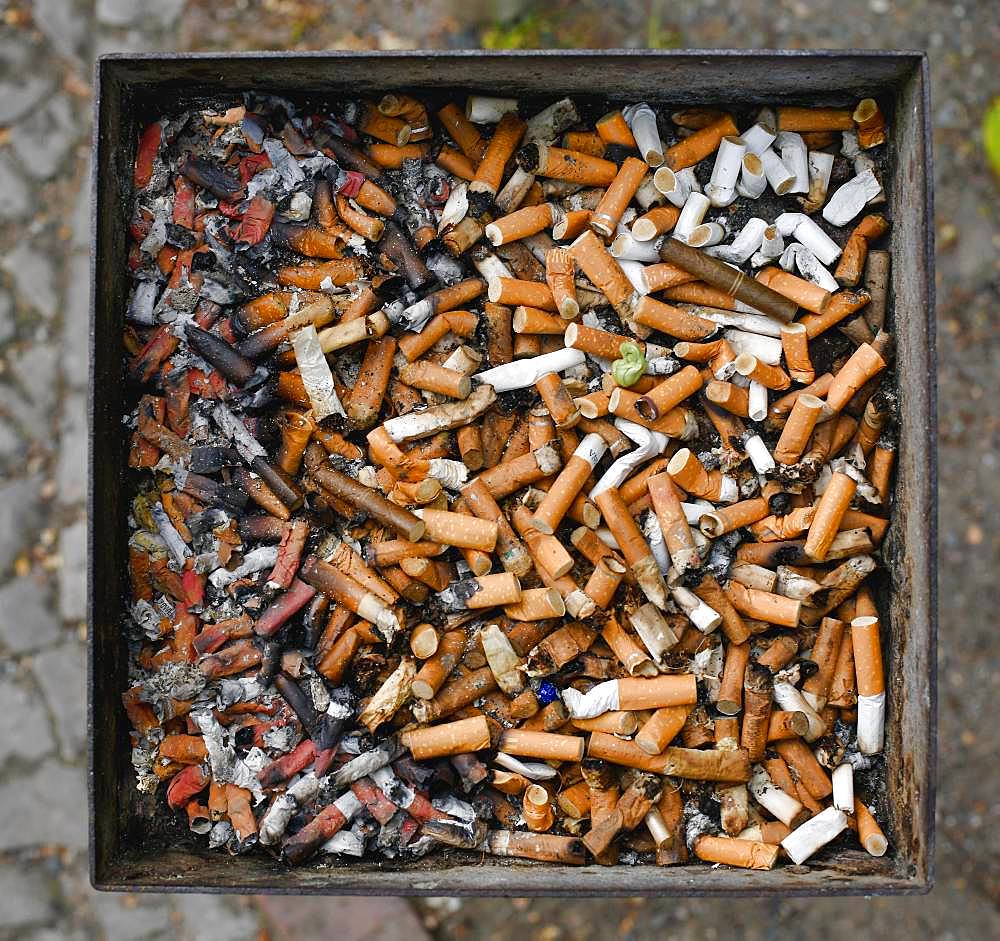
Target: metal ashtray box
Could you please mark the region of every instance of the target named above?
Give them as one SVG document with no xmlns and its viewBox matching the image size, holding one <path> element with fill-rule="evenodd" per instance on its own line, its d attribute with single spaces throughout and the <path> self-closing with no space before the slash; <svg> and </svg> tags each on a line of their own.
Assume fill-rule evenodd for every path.
<svg viewBox="0 0 1000 941">
<path fill-rule="evenodd" d="M 828 895 L 920 893 L 933 884 L 936 731 L 936 381 L 929 89 L 927 58 L 914 52 L 618 51 L 443 52 L 105 56 L 96 64 L 91 369 L 89 616 L 90 862 L 93 885 L 104 890 L 418 895 L 591 896 L 682 895 Z M 127 721 L 119 696 L 126 687 L 127 653 L 121 629 L 127 586 L 127 489 L 122 317 L 128 294 L 127 243 L 133 162 L 140 129 L 163 114 L 250 89 L 306 100 L 369 96 L 403 88 L 436 100 L 450 93 L 496 93 L 549 102 L 567 94 L 580 100 L 744 107 L 774 103 L 815 106 L 852 106 L 862 97 L 878 98 L 890 128 L 885 186 L 891 214 L 892 281 L 889 325 L 895 336 L 901 408 L 894 519 L 882 551 L 887 572 L 879 605 L 888 604 L 886 762 L 887 856 L 878 859 L 847 849 L 806 867 L 784 865 L 766 872 L 697 866 L 606 868 L 520 863 L 451 850 L 409 863 L 319 863 L 292 870 L 259 854 L 233 857 L 199 848 L 178 834 L 152 828 L 135 791 Z"/>
</svg>

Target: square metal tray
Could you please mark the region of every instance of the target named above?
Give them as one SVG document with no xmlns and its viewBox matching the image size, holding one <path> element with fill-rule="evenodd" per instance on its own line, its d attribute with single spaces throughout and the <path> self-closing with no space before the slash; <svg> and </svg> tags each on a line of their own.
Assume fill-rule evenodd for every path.
<svg viewBox="0 0 1000 941">
<path fill-rule="evenodd" d="M 104 56 L 96 66 L 90 399 L 89 586 L 89 791 L 91 879 L 103 890 L 403 895 L 600 896 L 675 895 L 830 895 L 922 893 L 932 887 L 936 745 L 936 383 L 929 85 L 927 57 L 919 52 L 562 50 L 513 52 L 287 53 Z M 151 829 L 134 786 L 127 721 L 119 696 L 126 686 L 127 655 L 120 627 L 127 593 L 126 452 L 122 322 L 130 282 L 125 264 L 133 161 L 138 134 L 145 123 L 199 101 L 252 89 L 312 101 L 367 95 L 403 88 L 432 96 L 471 91 L 552 100 L 567 94 L 580 100 L 742 106 L 773 103 L 844 106 L 875 96 L 888 116 L 890 178 L 884 180 L 891 211 L 892 288 L 890 298 L 901 402 L 894 519 L 882 551 L 889 570 L 880 605 L 888 604 L 886 757 L 889 854 L 880 860 L 846 850 L 810 865 L 757 872 L 703 866 L 610 868 L 528 864 L 451 851 L 405 865 L 364 862 L 318 864 L 292 869 L 258 855 L 234 857 L 176 842 L 185 837 Z"/>
</svg>

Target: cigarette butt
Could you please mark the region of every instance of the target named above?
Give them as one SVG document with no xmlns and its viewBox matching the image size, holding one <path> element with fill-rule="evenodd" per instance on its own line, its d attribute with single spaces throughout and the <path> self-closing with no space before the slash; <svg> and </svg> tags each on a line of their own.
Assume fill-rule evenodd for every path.
<svg viewBox="0 0 1000 941">
<path fill-rule="evenodd" d="M 738 417 L 746 418 L 749 414 L 749 397 L 746 389 L 725 381 L 712 380 L 705 385 L 705 398 Z"/>
<path fill-rule="evenodd" d="M 885 856 L 888 846 L 888 842 L 881 828 L 875 820 L 867 806 L 855 796 L 854 803 L 854 813 L 857 823 L 858 837 L 861 844 L 870 855 L 877 857 Z"/>
<path fill-rule="evenodd" d="M 632 736 L 638 728 L 638 719 L 636 713 L 620 711 L 610 711 L 592 719 L 574 719 L 570 721 L 574 728 L 588 732 L 599 731 L 620 736 Z"/>
<path fill-rule="evenodd" d="M 786 465 L 795 464 L 801 456 L 824 409 L 824 402 L 815 396 L 804 394 L 797 397 L 783 429 L 773 453 L 775 460 Z"/>
<path fill-rule="evenodd" d="M 801 609 L 801 602 L 781 595 L 749 588 L 731 580 L 725 591 L 736 610 L 748 617 L 788 627 L 794 627 L 798 625 Z"/>
<path fill-rule="evenodd" d="M 498 749 L 508 754 L 557 761 L 569 761 L 578 762 L 583 758 L 585 743 L 583 737 L 536 731 L 524 731 L 520 729 L 510 729 L 501 733 Z"/>
<path fill-rule="evenodd" d="M 811 385 L 815 378 L 815 371 L 811 361 L 808 346 L 808 335 L 805 327 L 801 323 L 782 324 L 781 331 L 782 348 L 788 373 L 794 381 Z"/>
<path fill-rule="evenodd" d="M 823 314 L 830 303 L 832 296 L 829 291 L 780 268 L 766 267 L 757 272 L 757 280 L 779 294 L 792 300 L 799 306 L 816 314 Z"/>
<path fill-rule="evenodd" d="M 868 344 L 862 344 L 835 375 L 827 393 L 826 406 L 835 413 L 841 411 L 862 386 L 886 367 L 886 361 Z"/>
<path fill-rule="evenodd" d="M 597 132 L 585 131 L 568 131 L 561 137 L 561 145 L 564 149 L 582 152 L 592 156 L 603 157 L 607 149 L 607 145 Z"/>
<path fill-rule="evenodd" d="M 551 226 L 554 220 L 553 207 L 546 202 L 538 205 L 519 209 L 490 223 L 485 226 L 485 235 L 492 245 L 499 246 L 528 237 L 542 231 Z"/>
<path fill-rule="evenodd" d="M 724 114 L 713 122 L 700 129 L 666 150 L 663 154 L 664 165 L 671 170 L 677 171 L 693 166 L 718 149 L 723 138 L 729 136 L 738 136 L 739 132 L 730 114 Z"/>
<path fill-rule="evenodd" d="M 754 498 L 714 509 L 702 515 L 699 522 L 700 530 L 710 538 L 716 538 L 725 534 L 750 525 L 764 518 L 769 512 L 768 501 L 764 498 Z"/>
<path fill-rule="evenodd" d="M 465 647 L 465 635 L 462 630 L 447 632 L 440 640 L 438 649 L 432 657 L 423 664 L 412 683 L 412 692 L 417 698 L 427 700 L 432 699 L 457 664 Z"/>
<path fill-rule="evenodd" d="M 781 390 L 788 388 L 791 384 L 789 376 L 779 367 L 765 363 L 752 354 L 746 353 L 737 356 L 734 362 L 734 366 L 737 373 L 751 380 L 755 380 L 768 389 Z"/>
<path fill-rule="evenodd" d="M 592 212 L 589 208 L 563 212 L 559 218 L 554 223 L 552 229 L 552 235 L 554 239 L 562 241 L 575 239 L 587 230 Z"/>
<path fill-rule="evenodd" d="M 580 305 L 576 296 L 575 279 L 575 263 L 569 250 L 561 247 L 549 248 L 545 255 L 546 279 L 560 316 L 564 320 L 572 320 L 579 314 Z"/>
<path fill-rule="evenodd" d="M 411 652 L 419 659 L 425 660 L 431 657 L 437 652 L 440 639 L 438 634 L 433 625 L 425 622 L 418 625 L 411 630 L 409 643 Z"/>
<path fill-rule="evenodd" d="M 445 545 L 474 549 L 489 553 L 495 549 L 497 534 L 497 525 L 494 521 L 480 519 L 466 514 L 422 508 L 414 512 L 426 525 L 426 539 Z"/>
<path fill-rule="evenodd" d="M 586 186 L 609 186 L 617 175 L 618 166 L 611 161 L 583 153 L 566 150 L 536 141 L 523 146 L 517 155 L 518 165 L 527 172 L 550 178 L 564 180 Z"/>
<path fill-rule="evenodd" d="M 772 712 L 770 716 L 767 737 L 768 743 L 803 736 L 808 732 L 808 717 L 803 712 L 793 711 L 777 710 Z"/>
<path fill-rule="evenodd" d="M 602 610 L 606 609 L 611 603 L 618 588 L 626 573 L 626 567 L 615 558 L 608 556 L 598 560 L 590 577 L 584 587 L 584 593 Z"/>
<path fill-rule="evenodd" d="M 729 716 L 735 716 L 741 711 L 742 707 L 744 677 L 750 653 L 749 643 L 745 642 L 741 644 L 729 644 L 726 649 L 723 672 L 721 678 L 716 706 L 719 712 Z"/>
<path fill-rule="evenodd" d="M 738 494 L 735 480 L 724 476 L 719 470 L 707 471 L 696 456 L 688 448 L 682 448 L 674 454 L 667 466 L 667 472 L 677 486 L 688 493 L 715 502 L 733 502 Z"/>
<path fill-rule="evenodd" d="M 574 837 L 561 836 L 544 833 L 538 834 L 507 830 L 490 832 L 488 840 L 489 851 L 494 855 L 529 859 L 548 862 L 576 865 L 584 865 L 586 861 L 585 849 L 582 841 Z"/>
<path fill-rule="evenodd" d="M 805 552 L 808 557 L 820 562 L 826 559 L 830 547 L 839 529 L 841 521 L 853 498 L 857 488 L 857 482 L 845 473 L 834 472 L 817 505 L 815 514 L 806 539 Z"/>
<path fill-rule="evenodd" d="M 632 237 L 639 241 L 650 241 L 674 228 L 680 214 L 680 210 L 673 206 L 665 205 L 652 208 L 633 222 L 631 229 Z M 651 291 L 659 290 L 672 285 L 660 281 L 669 275 L 676 277 L 683 273 L 683 280 L 687 280 L 691 277 L 672 266 L 654 265 L 655 268 L 669 268 L 669 271 L 657 272 L 657 278 L 655 282 L 651 282 L 649 268 L 644 272 L 647 281 L 647 285 Z"/>
<path fill-rule="evenodd" d="M 554 815 L 548 791 L 539 784 L 530 784 L 524 791 L 522 802 L 522 807 L 525 824 L 531 832 L 544 832 L 550 829 L 554 823 Z"/>
<path fill-rule="evenodd" d="M 596 209 L 594 210 L 589 223 L 592 229 L 605 239 L 610 238 L 614 233 L 622 216 L 646 175 L 648 167 L 645 161 L 629 156 L 621 165 L 614 179 L 608 187 Z"/>
<path fill-rule="evenodd" d="M 797 132 L 832 131 L 854 130 L 854 121 L 850 109 L 826 108 L 815 108 L 791 106 L 781 106 L 777 110 L 778 129 Z"/>
<path fill-rule="evenodd" d="M 404 746 L 409 748 L 414 759 L 420 761 L 445 756 L 477 751 L 491 746 L 491 738 L 488 724 L 484 715 L 434 726 L 407 731 L 400 736 Z"/>
<path fill-rule="evenodd" d="M 851 640 L 857 680 L 857 691 L 859 696 L 876 696 L 885 692 L 885 683 L 878 618 L 867 616 L 855 618 L 851 623 Z"/>
<path fill-rule="evenodd" d="M 547 283 L 500 277 L 489 283 L 488 294 L 491 303 L 515 307 L 520 306 L 530 307 L 554 312 L 558 309 Z"/>
<path fill-rule="evenodd" d="M 566 612 L 566 606 L 560 593 L 553 588 L 546 587 L 522 590 L 521 598 L 519 602 L 505 606 L 504 611 L 507 616 L 515 620 L 526 621 L 538 621 L 563 616 Z"/>
<path fill-rule="evenodd" d="M 703 861 L 756 870 L 769 870 L 775 867 L 779 851 L 779 846 L 752 840 L 701 835 L 695 841 L 693 848 L 695 855 Z"/>
<path fill-rule="evenodd" d="M 523 594 L 518 577 L 510 572 L 488 575 L 481 575 L 467 581 L 472 592 L 468 598 L 464 599 L 466 607 L 470 609 L 483 609 L 497 606 L 515 604 L 521 600 Z"/>
<path fill-rule="evenodd" d="M 885 142 L 885 123 L 884 118 L 877 102 L 871 98 L 867 98 L 860 101 L 852 114 L 852 118 L 857 127 L 858 144 L 865 150 Z"/>
<path fill-rule="evenodd" d="M 539 393 L 555 424 L 556 428 L 565 429 L 574 427 L 580 420 L 580 414 L 558 373 L 548 373 L 536 381 L 535 386 Z"/>
<path fill-rule="evenodd" d="M 636 148 L 636 143 L 628 124 L 621 110 L 614 110 L 604 115 L 596 121 L 595 126 L 597 134 L 604 143 L 617 145 L 632 149 Z"/>
<path fill-rule="evenodd" d="M 495 197 L 499 190 L 505 167 L 512 156 L 526 130 L 526 125 L 514 112 L 507 112 L 502 117 L 496 127 L 476 170 L 476 174 L 469 186 L 470 193 L 483 192 Z"/>
<path fill-rule="evenodd" d="M 757 660 L 759 664 L 768 668 L 771 672 L 776 673 L 791 661 L 798 651 L 798 642 L 794 636 L 785 634 L 771 640 L 766 649 L 758 655 Z"/>
<path fill-rule="evenodd" d="M 808 745 L 799 738 L 775 742 L 773 748 L 784 760 L 812 797 L 819 801 L 832 794 L 833 786 L 831 780 L 817 760 Z"/>
<path fill-rule="evenodd" d="M 691 705 L 676 705 L 658 708 L 642 726 L 635 736 L 635 744 L 644 753 L 651 756 L 659 755 L 674 739 L 683 727 L 691 710 Z"/>
<path fill-rule="evenodd" d="M 604 294 L 619 316 L 626 317 L 631 315 L 634 305 L 635 290 L 622 268 L 593 231 L 587 231 L 578 237 L 569 248 L 577 265 L 600 292 Z"/>
<path fill-rule="evenodd" d="M 415 388 L 459 399 L 465 399 L 471 391 L 471 380 L 457 371 L 426 361 L 418 361 L 401 368 L 398 373 L 403 382 Z"/>
</svg>

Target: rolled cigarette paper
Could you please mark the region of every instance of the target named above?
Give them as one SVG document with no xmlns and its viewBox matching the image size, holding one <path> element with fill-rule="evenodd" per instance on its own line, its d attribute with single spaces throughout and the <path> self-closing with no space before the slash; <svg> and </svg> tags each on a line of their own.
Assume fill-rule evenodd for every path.
<svg viewBox="0 0 1000 941">
<path fill-rule="evenodd" d="M 781 845 L 795 864 L 801 864 L 847 828 L 847 817 L 843 812 L 835 807 L 829 807 L 795 829 L 781 841 Z"/>
</svg>

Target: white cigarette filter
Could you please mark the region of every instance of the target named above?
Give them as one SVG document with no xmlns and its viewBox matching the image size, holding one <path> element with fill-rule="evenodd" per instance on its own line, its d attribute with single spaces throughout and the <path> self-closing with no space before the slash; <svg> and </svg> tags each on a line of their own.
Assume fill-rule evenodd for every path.
<svg viewBox="0 0 1000 941">
<path fill-rule="evenodd" d="M 832 774 L 833 800 L 833 806 L 845 813 L 854 815 L 854 789 L 853 766 L 848 762 L 843 762 L 835 768 Z"/>
<path fill-rule="evenodd" d="M 645 265 L 640 261 L 619 258 L 618 263 L 633 287 L 640 295 L 645 296 L 650 293 L 648 282 L 645 273 Z"/>
<path fill-rule="evenodd" d="M 656 116 L 651 107 L 645 102 L 641 102 L 623 109 L 623 115 L 636 141 L 640 156 L 650 167 L 659 167 L 663 162 L 663 147 L 658 130 Z"/>
<path fill-rule="evenodd" d="M 736 187 L 742 167 L 742 161 L 747 149 L 745 142 L 739 137 L 728 136 L 721 140 L 709 184 L 706 188 L 706 192 L 713 206 L 720 208 L 730 205 L 736 197 Z"/>
<path fill-rule="evenodd" d="M 771 260 L 779 257 L 782 253 L 784 249 L 784 239 L 779 229 L 774 225 L 767 227 L 763 235 L 760 246 L 760 254 L 764 260 Z"/>
<path fill-rule="evenodd" d="M 839 835 L 848 825 L 846 813 L 834 807 L 828 807 L 801 825 L 781 841 L 781 845 L 795 864 L 802 864 L 820 849 Z"/>
<path fill-rule="evenodd" d="M 721 615 L 691 591 L 681 586 L 670 588 L 671 594 L 674 600 L 701 633 L 707 634 L 717 629 L 722 622 Z"/>
<path fill-rule="evenodd" d="M 778 365 L 782 354 L 782 349 L 780 339 L 734 328 L 724 330 L 724 337 L 729 342 L 737 356 L 744 354 L 751 354 L 760 361 L 770 365 Z"/>
<path fill-rule="evenodd" d="M 881 186 L 875 176 L 873 171 L 869 169 L 859 174 L 841 186 L 828 201 L 822 212 L 823 218 L 835 226 L 844 226 L 856 217 L 868 203 L 881 193 Z"/>
<path fill-rule="evenodd" d="M 762 159 L 758 154 L 746 153 L 741 162 L 741 170 L 740 179 L 737 185 L 738 194 L 747 198 L 756 199 L 762 195 L 767 185 L 767 180 Z"/>
<path fill-rule="evenodd" d="M 670 440 L 667 436 L 622 418 L 617 418 L 614 423 L 619 430 L 637 444 L 637 448 L 619 457 L 604 473 L 589 493 L 590 499 L 610 488 L 619 486 L 625 480 L 640 466 L 653 458 L 662 454 Z"/>
<path fill-rule="evenodd" d="M 617 234 L 610 247 L 610 254 L 617 259 L 635 261 L 647 263 L 656 263 L 660 261 L 659 249 L 663 241 L 663 237 L 648 241 L 642 241 L 635 238 L 631 232 L 622 230 Z"/>
<path fill-rule="evenodd" d="M 780 267 L 787 271 L 797 270 L 805 279 L 831 292 L 839 290 L 839 285 L 831 273 L 822 264 L 812 251 L 799 242 L 794 242 L 782 252 L 778 262 Z"/>
<path fill-rule="evenodd" d="M 756 765 L 753 769 L 749 785 L 750 790 L 758 804 L 787 826 L 793 827 L 803 818 L 804 806 L 800 801 L 774 784 L 767 772 L 762 766 Z"/>
<path fill-rule="evenodd" d="M 808 721 L 808 730 L 804 737 L 806 741 L 813 741 L 822 735 L 825 729 L 825 724 L 822 719 L 795 686 L 785 680 L 775 680 L 773 688 L 774 700 L 781 710 L 793 712 L 797 711 L 805 713 Z"/>
<path fill-rule="evenodd" d="M 810 151 L 808 155 L 809 181 L 809 193 L 808 198 L 809 208 L 814 211 L 822 206 L 826 200 L 835 159 L 835 155 L 821 151 Z"/>
<path fill-rule="evenodd" d="M 564 348 L 549 353 L 500 365 L 476 374 L 473 378 L 482 383 L 491 385 L 497 393 L 531 387 L 541 376 L 553 372 L 562 372 L 585 362 L 586 356 L 582 351 L 571 348 Z"/>
<path fill-rule="evenodd" d="M 653 176 L 654 185 L 671 203 L 679 208 L 684 207 L 690 194 L 702 190 L 691 166 L 677 172 L 661 166 L 656 171 Z"/>
<path fill-rule="evenodd" d="M 720 326 L 736 328 L 748 333 L 779 338 L 781 334 L 781 322 L 762 314 L 739 311 L 732 311 L 710 308 L 696 307 L 691 311 Z"/>
<path fill-rule="evenodd" d="M 500 121 L 504 114 L 511 112 L 517 112 L 518 106 L 517 99 L 476 95 L 469 95 L 466 104 L 466 117 L 470 122 L 482 124 L 494 124 Z"/>
<path fill-rule="evenodd" d="M 649 173 L 643 180 L 637 190 L 634 197 L 636 203 L 640 206 L 643 211 L 647 211 L 654 206 L 663 204 L 666 200 L 665 196 L 656 188 L 652 173 Z"/>
<path fill-rule="evenodd" d="M 730 263 L 741 264 L 751 257 L 761 245 L 765 233 L 768 228 L 768 223 L 763 219 L 756 217 L 751 217 L 729 245 L 717 245 L 710 250 L 708 254 Z"/>
<path fill-rule="evenodd" d="M 740 135 L 745 145 L 746 153 L 754 155 L 759 155 L 775 141 L 776 135 L 773 129 L 773 123 L 770 127 L 765 125 L 758 121 Z"/>
<path fill-rule="evenodd" d="M 782 161 L 780 156 L 770 147 L 761 152 L 760 157 L 768 184 L 777 195 L 785 195 L 795 183 L 795 176 Z"/>
<path fill-rule="evenodd" d="M 726 231 L 723 225 L 718 222 L 701 223 L 693 229 L 688 238 L 688 244 L 696 248 L 704 248 L 717 245 L 726 237 Z"/>
<path fill-rule="evenodd" d="M 841 249 L 833 239 L 828 236 L 812 218 L 803 213 L 783 213 L 776 219 L 775 223 L 783 235 L 793 237 L 808 248 L 825 265 L 831 264 L 841 255 Z"/>
<path fill-rule="evenodd" d="M 703 193 L 691 191 L 688 196 L 672 232 L 672 236 L 680 241 L 687 242 L 689 237 L 695 228 L 701 224 L 710 205 L 710 200 Z"/>
<path fill-rule="evenodd" d="M 777 136 L 776 145 L 780 152 L 782 162 L 794 175 L 795 179 L 793 185 L 789 188 L 788 193 L 808 193 L 809 187 L 808 151 L 804 141 L 800 134 L 794 132 L 782 131 Z"/>
</svg>

